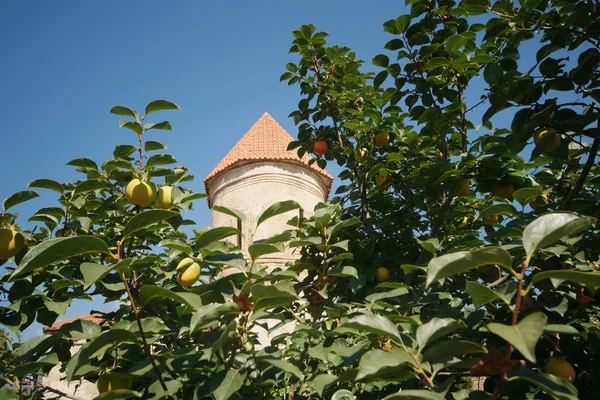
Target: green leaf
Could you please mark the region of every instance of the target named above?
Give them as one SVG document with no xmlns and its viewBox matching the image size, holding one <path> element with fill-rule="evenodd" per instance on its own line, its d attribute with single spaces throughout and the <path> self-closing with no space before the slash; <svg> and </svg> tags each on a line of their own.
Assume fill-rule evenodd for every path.
<svg viewBox="0 0 600 400">
<path fill-rule="evenodd" d="M 139 115 L 136 111 L 134 111 L 127 107 L 123 106 L 115 106 L 111 108 L 110 113 L 112 114 L 124 116 L 129 116 L 135 119 L 137 119 Z"/>
<path fill-rule="evenodd" d="M 100 349 L 110 344 L 123 342 L 138 343 L 135 335 L 127 330 L 121 329 L 113 329 L 103 333 L 81 348 L 79 352 L 75 353 L 66 366 L 66 374 L 69 381 L 73 379 L 78 370 L 83 364 L 87 363 L 92 356 Z"/>
<path fill-rule="evenodd" d="M 428 71 L 433 69 L 450 65 L 450 63 L 447 59 L 440 57 L 435 57 L 437 58 L 433 58 L 427 62 L 423 68 L 424 71 Z"/>
<path fill-rule="evenodd" d="M 542 190 L 535 188 L 522 188 L 514 192 L 513 197 L 517 202 L 523 206 L 527 205 L 530 202 L 543 194 Z"/>
<path fill-rule="evenodd" d="M 573 335 L 578 336 L 582 334 L 575 328 L 569 325 L 561 324 L 549 324 L 545 326 L 544 332 L 549 333 L 557 333 L 563 335 Z"/>
<path fill-rule="evenodd" d="M 170 299 L 182 304 L 187 305 L 197 310 L 202 307 L 202 300 L 199 295 L 189 292 L 175 292 L 166 288 L 152 285 L 145 285 L 140 288 L 139 293 L 141 304 L 144 305 L 155 299 L 164 298 Z"/>
<path fill-rule="evenodd" d="M 235 369 L 231 369 L 227 371 L 227 372 L 223 380 L 219 386 L 214 390 L 213 394 L 216 400 L 227 400 L 241 388 L 245 380 L 247 375 L 247 371 L 242 371 Z"/>
<path fill-rule="evenodd" d="M 98 170 L 98 168 L 97 164 L 93 160 L 86 158 L 79 158 L 69 161 L 66 165 L 78 167 L 85 169 Z"/>
<path fill-rule="evenodd" d="M 44 304 L 48 310 L 53 312 L 63 317 L 72 301 L 72 299 L 68 299 L 68 300 L 61 302 L 49 300 L 44 300 Z"/>
<path fill-rule="evenodd" d="M 259 217 L 257 221 L 257 227 L 266 220 L 280 214 L 293 210 L 302 208 L 297 202 L 292 200 L 289 200 L 276 203 L 267 208 Z"/>
<path fill-rule="evenodd" d="M 358 368 L 358 372 L 355 379 L 358 380 L 393 380 L 398 381 L 402 377 L 408 366 L 414 365 L 414 359 L 403 349 L 396 348 L 389 351 L 385 351 L 377 349 L 368 351 L 361 357 Z"/>
<path fill-rule="evenodd" d="M 454 50 L 459 50 L 464 46 L 466 42 L 466 38 L 462 35 L 458 34 L 454 34 L 446 39 L 446 49 L 448 52 L 452 52 Z"/>
<path fill-rule="evenodd" d="M 163 122 L 155 123 L 150 123 L 144 124 L 144 130 L 153 130 L 151 129 L 158 130 L 172 130 L 172 127 L 169 121 L 161 121 Z"/>
<path fill-rule="evenodd" d="M 233 217 L 244 222 L 247 220 L 246 216 L 242 211 L 218 205 L 214 205 L 211 210 L 215 211 L 220 212 Z"/>
<path fill-rule="evenodd" d="M 427 270 L 427 279 L 426 286 L 439 279 L 451 276 L 474 269 L 481 266 L 493 264 L 505 269 L 512 271 L 512 259 L 510 253 L 499 247 L 492 247 L 494 246 L 471 251 L 462 251 L 448 254 L 434 258 L 430 261 Z"/>
<path fill-rule="evenodd" d="M 484 219 L 490 216 L 497 215 L 517 215 L 517 211 L 513 205 L 509 204 L 495 204 L 483 210 L 482 210 L 478 216 L 479 219 Z"/>
<path fill-rule="evenodd" d="M 180 214 L 180 213 L 166 210 L 146 210 L 136 215 L 130 219 L 123 230 L 122 235 L 122 242 L 126 238 L 143 229 L 151 225 L 165 220 Z"/>
<path fill-rule="evenodd" d="M 531 283 L 532 285 L 538 282 L 546 279 L 550 279 L 574 282 L 575 283 L 579 283 L 589 287 L 600 287 L 600 272 L 584 272 L 580 271 L 558 270 L 553 270 L 549 271 L 539 272 L 534 274 Z"/>
<path fill-rule="evenodd" d="M 465 340 L 457 339 L 459 340 L 449 340 L 438 343 L 432 346 L 423 353 L 423 360 L 429 362 L 438 363 L 453 359 L 454 358 L 460 358 L 467 354 L 476 354 L 487 353 L 486 348 L 477 343 Z"/>
<path fill-rule="evenodd" d="M 489 331 L 499 336 L 511 344 L 529 361 L 536 363 L 535 348 L 538 341 L 544 330 L 547 320 L 547 316 L 541 312 L 536 312 L 529 315 L 519 322 L 516 326 L 497 323 L 491 323 L 487 325 Z"/>
<path fill-rule="evenodd" d="M 90 179 L 92 180 L 87 180 L 77 185 L 73 193 L 77 194 L 89 191 L 93 191 L 106 188 L 110 186 L 108 183 L 102 180 Z"/>
<path fill-rule="evenodd" d="M 133 263 L 134 259 L 132 258 L 128 258 L 118 263 L 108 267 L 103 265 L 89 262 L 85 262 L 80 265 L 80 269 L 84 279 L 84 290 L 86 290 L 97 281 L 101 279 L 105 276 L 110 272 L 116 270 L 120 268 L 127 268 Z"/>
<path fill-rule="evenodd" d="M 254 302 L 253 310 L 255 313 L 260 310 L 266 309 L 270 309 L 283 306 L 287 306 L 300 299 L 294 289 L 292 282 L 288 280 L 284 280 L 272 285 L 255 284 L 251 288 L 252 298 Z"/>
<path fill-rule="evenodd" d="M 155 100 L 151 102 L 146 106 L 145 111 L 146 116 L 154 112 L 164 110 L 173 110 L 177 109 L 179 110 L 181 109 L 179 105 L 175 103 L 165 100 Z"/>
<path fill-rule="evenodd" d="M 543 390 L 546 394 L 550 395 L 553 399 L 560 400 L 578 400 L 579 398 L 577 388 L 565 379 L 553 375 L 542 373 L 537 373 L 525 368 L 520 368 L 513 376 L 512 373 L 507 381 L 524 380 Z"/>
<path fill-rule="evenodd" d="M 127 121 L 121 120 L 118 125 L 122 128 L 126 128 L 134 132 L 139 135 L 142 135 L 143 131 L 141 123 L 137 121 Z"/>
<path fill-rule="evenodd" d="M 18 268 L 12 274 L 10 280 L 18 276 L 63 260 L 79 255 L 91 253 L 100 253 L 111 254 L 105 242 L 97 237 L 89 236 L 75 236 L 72 237 L 49 239 L 32 248 L 23 258 L 19 264 Z"/>
<path fill-rule="evenodd" d="M 335 237 L 341 230 L 352 227 L 357 226 L 362 224 L 362 223 L 358 217 L 352 217 L 352 218 L 344 220 L 341 221 L 332 226 L 327 228 L 327 231 L 328 237 Z"/>
<path fill-rule="evenodd" d="M 64 189 L 62 184 L 56 181 L 48 179 L 38 179 L 33 181 L 28 184 L 28 187 L 35 188 L 42 188 L 52 190 L 57 192 L 61 194 L 63 193 Z"/>
<path fill-rule="evenodd" d="M 409 15 L 401 15 L 396 19 L 395 23 L 396 27 L 400 33 L 402 33 L 406 32 L 406 31 L 410 25 L 411 19 Z"/>
<path fill-rule="evenodd" d="M 225 303 L 212 303 L 198 308 L 196 312 L 192 316 L 190 326 L 190 332 L 193 332 L 197 329 L 203 329 L 211 325 L 215 321 L 220 320 L 223 316 L 231 314 L 239 314 L 240 312 L 239 306 L 233 302 L 227 302 Z"/>
<path fill-rule="evenodd" d="M 142 397 L 142 394 L 138 392 L 124 389 L 117 390 L 113 390 L 106 392 L 94 397 L 94 400 L 123 400 L 133 398 L 138 398 Z"/>
<path fill-rule="evenodd" d="M 128 157 L 132 154 L 137 150 L 138 150 L 138 147 L 131 145 L 117 145 L 114 150 L 113 152 L 113 156 L 117 158 L 124 158 Z M 103 165 L 107 163 L 105 161 L 105 163 Z"/>
<path fill-rule="evenodd" d="M 40 196 L 34 191 L 29 190 L 17 192 L 8 197 L 4 199 L 3 204 L 3 208 L 5 212 L 14 206 L 32 199 Z"/>
<path fill-rule="evenodd" d="M 147 152 L 161 150 L 165 150 L 169 147 L 167 145 L 156 141 L 146 141 L 144 144 L 144 151 Z"/>
<path fill-rule="evenodd" d="M 570 213 L 551 213 L 542 216 L 530 223 L 525 229 L 523 233 L 523 245 L 528 256 L 531 257 L 537 250 L 548 246 L 566 236 L 576 234 L 587 229 L 591 226 L 590 220 L 585 217 L 579 217 Z"/>
<path fill-rule="evenodd" d="M 430 391 L 426 390 L 402 390 L 402 391 L 388 396 L 383 399 L 386 400 L 444 400 L 445 396 L 443 394 Z"/>
<path fill-rule="evenodd" d="M 426 346 L 428 342 L 447 335 L 455 331 L 466 327 L 466 324 L 462 321 L 449 318 L 433 318 L 428 322 L 418 327 L 416 333 L 417 344 L 422 348 Z"/>
<path fill-rule="evenodd" d="M 359 333 L 356 331 L 362 331 L 382 336 L 387 336 L 399 343 L 403 342 L 396 327 L 389 319 L 369 312 L 363 312 L 363 313 L 342 321 L 338 327 L 333 332 L 345 333 L 350 332 L 354 334 Z"/>
<path fill-rule="evenodd" d="M 365 299 L 368 302 L 373 302 L 381 300 L 388 298 L 392 298 L 400 296 L 408 293 L 408 289 L 405 287 L 401 287 L 385 292 L 373 293 L 367 296 Z M 335 275 L 327 274 L 330 276 L 334 276 Z"/>
<path fill-rule="evenodd" d="M 21 398 L 20 397 L 15 391 L 8 389 L 0 389 L 0 398 L 4 400 L 18 400 Z"/>
<path fill-rule="evenodd" d="M 186 254 L 191 254 L 193 250 L 190 246 L 181 240 L 179 239 L 165 239 L 158 243 L 159 248 L 160 247 L 166 247 L 170 249 L 174 249 L 182 252 Z"/>
<path fill-rule="evenodd" d="M 214 228 L 210 228 L 206 230 L 198 232 L 198 236 L 196 238 L 196 249 L 199 249 L 209 244 L 233 235 L 241 235 L 241 233 L 238 229 L 230 227 L 218 227 Z"/>
<path fill-rule="evenodd" d="M 282 249 L 274 244 L 262 243 L 256 243 L 249 246 L 248 251 L 250 255 L 253 262 L 260 257 L 267 254 L 278 253 L 282 251 Z"/>
<path fill-rule="evenodd" d="M 147 169 L 153 167 L 172 164 L 177 163 L 177 161 L 172 155 L 164 154 L 156 154 L 148 158 L 145 165 L 145 169 Z"/>
<path fill-rule="evenodd" d="M 501 287 L 507 291 L 502 291 L 500 287 L 496 291 L 478 282 L 472 281 L 467 281 L 466 286 L 466 291 L 471 297 L 476 308 L 480 307 L 480 306 L 497 300 L 501 300 L 510 307 L 512 305 L 511 301 L 516 291 L 516 287 L 513 285 L 508 285 Z"/>
<path fill-rule="evenodd" d="M 293 364 L 287 361 L 275 358 L 269 357 L 257 357 L 256 361 L 260 363 L 265 363 L 270 365 L 278 369 L 291 374 L 295 376 L 300 380 L 304 380 L 304 374 L 300 370 L 300 369 Z"/>
<path fill-rule="evenodd" d="M 388 67 L 389 63 L 389 57 L 383 54 L 379 54 L 373 58 L 372 63 L 376 66 L 378 66 L 384 68 Z"/>
</svg>

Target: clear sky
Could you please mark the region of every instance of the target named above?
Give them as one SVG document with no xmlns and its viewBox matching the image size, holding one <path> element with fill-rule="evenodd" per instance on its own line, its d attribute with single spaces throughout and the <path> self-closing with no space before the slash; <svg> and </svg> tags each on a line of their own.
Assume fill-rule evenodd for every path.
<svg viewBox="0 0 600 400">
<path fill-rule="evenodd" d="M 29 182 L 41 177 L 69 182 L 82 176 L 64 164 L 73 158 L 88 157 L 100 162 L 110 158 L 115 145 L 124 143 L 135 144 L 135 134 L 118 126 L 119 117 L 108 113 L 111 106 L 121 104 L 140 110 L 151 100 L 162 98 L 177 102 L 183 110 L 162 113 L 159 117 L 172 121 L 173 131 L 154 131 L 147 138 L 168 143 L 170 152 L 197 177 L 191 188 L 203 192 L 202 180 L 265 111 L 270 113 L 292 136 L 296 136 L 295 124 L 287 117 L 299 101 L 299 88 L 278 82 L 286 63 L 297 59 L 288 53 L 292 39 L 291 31 L 309 22 L 330 34 L 330 43 L 350 46 L 363 58 L 370 61 L 391 37 L 382 30 L 382 23 L 405 12 L 403 2 L 387 0 L 291 1 L 152 1 L 101 2 L 72 0 L 71 1 L 0 1 L 0 142 L 1 200 L 14 192 L 26 189 Z M 42 197 L 13 208 L 22 216 L 16 222 L 28 227 L 26 220 L 36 209 L 54 204 L 56 194 L 37 188 Z M 210 212 L 204 200 L 196 202 L 196 211 L 186 215 L 201 226 L 210 225 Z M 90 303 L 73 305 L 66 317 L 89 311 Z M 91 308 L 103 308 L 95 302 Z"/>
</svg>

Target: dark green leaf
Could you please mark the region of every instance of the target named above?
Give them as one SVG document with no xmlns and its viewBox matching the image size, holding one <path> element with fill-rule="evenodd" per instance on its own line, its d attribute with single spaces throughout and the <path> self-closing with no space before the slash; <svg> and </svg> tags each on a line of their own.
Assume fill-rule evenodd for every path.
<svg viewBox="0 0 600 400">
<path fill-rule="evenodd" d="M 494 290 L 478 282 L 472 281 L 467 281 L 466 286 L 466 292 L 472 297 L 473 303 L 476 307 L 498 300 L 501 300 L 509 306 L 511 305 L 511 301 L 516 291 L 516 287 L 513 285 L 502 286 L 502 290 L 499 286 L 496 290 Z"/>
<path fill-rule="evenodd" d="M 228 302 L 224 303 L 214 303 L 199 307 L 192 317 L 190 325 L 190 331 L 193 332 L 197 329 L 203 329 L 211 325 L 215 321 L 220 320 L 223 316 L 231 314 L 239 314 L 240 310 L 238 305 L 233 302 Z"/>
<path fill-rule="evenodd" d="M 378 66 L 384 68 L 388 67 L 389 63 L 389 57 L 383 54 L 379 54 L 373 58 L 372 63 L 376 66 Z"/>
<path fill-rule="evenodd" d="M 560 400 L 578 400 L 579 398 L 577 388 L 567 381 L 566 379 L 548 374 L 537 372 L 537 373 L 525 368 L 520 368 L 515 374 L 510 376 L 509 381 L 518 380 L 524 380 L 543 390 L 546 394 L 550 395 L 553 399 Z"/>
<path fill-rule="evenodd" d="M 580 217 L 570 213 L 552 213 L 541 216 L 529 224 L 525 229 L 523 233 L 523 244 L 528 256 L 532 256 L 537 250 L 548 246 L 566 236 L 573 235 L 585 230 L 591 226 L 590 220 L 585 217 Z"/>
<path fill-rule="evenodd" d="M 531 284 L 547 279 L 551 279 L 574 282 L 575 283 L 579 283 L 589 287 L 600 287 L 600 272 L 585 272 L 579 271 L 557 270 L 539 272 L 533 275 Z"/>
<path fill-rule="evenodd" d="M 172 130 L 172 127 L 169 121 L 161 121 L 163 122 L 155 123 L 148 123 L 143 125 L 144 130 L 153 130 L 151 129 L 158 130 Z"/>
<path fill-rule="evenodd" d="M 13 194 L 4 199 L 3 203 L 3 207 L 4 211 L 7 211 L 14 206 L 32 199 L 40 196 L 34 191 L 29 190 L 25 191 L 21 191 Z"/>
<path fill-rule="evenodd" d="M 304 376 L 300 369 L 293 364 L 287 361 L 270 357 L 258 357 L 256 362 L 262 363 L 266 363 L 278 369 L 291 374 L 297 377 L 298 379 L 303 380 Z"/>
<path fill-rule="evenodd" d="M 414 365 L 414 360 L 405 350 L 397 348 L 389 351 L 385 351 L 377 349 L 368 351 L 361 357 L 358 368 L 358 372 L 356 376 L 356 380 L 367 380 L 371 379 L 380 380 L 386 380 L 386 378 L 397 381 L 403 374 L 408 366 Z"/>
<path fill-rule="evenodd" d="M 225 238 L 234 235 L 241 235 L 241 233 L 238 229 L 230 227 L 218 227 L 214 228 L 210 228 L 206 230 L 198 232 L 196 239 L 196 249 L 199 249 L 211 243 Z"/>
<path fill-rule="evenodd" d="M 99 264 L 89 262 L 85 262 L 80 265 L 80 269 L 83 276 L 84 282 L 84 290 L 86 290 L 97 281 L 103 278 L 107 274 L 112 271 L 129 267 L 134 260 L 131 258 L 123 260 L 119 263 L 110 266 L 106 266 Z"/>
<path fill-rule="evenodd" d="M 238 210 L 218 205 L 216 205 L 212 207 L 213 212 L 215 211 L 220 212 L 233 217 L 244 222 L 246 221 L 246 216 L 243 211 Z"/>
<path fill-rule="evenodd" d="M 295 291 L 292 283 L 286 279 L 273 285 L 269 285 L 257 284 L 252 286 L 250 290 L 254 301 L 254 312 L 264 309 L 269 309 L 289 305 L 295 301 L 299 300 L 299 298 Z"/>
<path fill-rule="evenodd" d="M 527 205 L 530 202 L 536 198 L 542 195 L 544 193 L 540 189 L 534 188 L 522 188 L 514 192 L 513 199 L 523 206 Z"/>
<path fill-rule="evenodd" d="M 145 111 L 146 116 L 154 112 L 164 110 L 169 110 L 180 109 L 180 106 L 175 103 L 165 100 L 155 100 L 151 102 L 146 106 Z"/>
<path fill-rule="evenodd" d="M 216 400 L 227 400 L 241 388 L 246 378 L 247 371 L 243 371 L 235 369 L 230 369 L 226 374 L 223 380 L 219 386 L 214 390 L 213 394 Z"/>
<path fill-rule="evenodd" d="M 123 128 L 126 128 L 134 132 L 139 135 L 142 135 L 143 131 L 142 127 L 140 122 L 134 121 L 126 121 L 122 120 L 119 122 L 119 126 Z"/>
<path fill-rule="evenodd" d="M 268 219 L 280 214 L 293 210 L 302 208 L 297 202 L 292 200 L 288 200 L 276 203 L 267 208 L 258 218 L 257 223 L 257 227 L 263 222 Z"/>
<path fill-rule="evenodd" d="M 136 111 L 131 110 L 130 108 L 123 106 L 115 106 L 111 108 L 110 113 L 113 114 L 124 116 L 129 116 L 135 119 L 137 119 L 139 115 Z"/>
<path fill-rule="evenodd" d="M 172 155 L 164 154 L 156 154 L 150 157 L 147 159 L 145 167 L 147 169 L 152 167 L 172 164 L 177 162 L 177 161 Z"/>
<path fill-rule="evenodd" d="M 535 348 L 538 341 L 544 330 L 547 320 L 547 316 L 541 312 L 535 312 L 522 319 L 516 326 L 512 325 L 506 325 L 498 323 L 490 323 L 487 327 L 489 331 L 499 336 L 511 344 L 529 361 L 536 363 Z"/>
<path fill-rule="evenodd" d="M 255 243 L 249 246 L 248 251 L 251 257 L 252 261 L 256 261 L 260 257 L 267 254 L 278 253 L 282 251 L 280 247 L 273 244 L 263 243 Z"/>
<path fill-rule="evenodd" d="M 144 144 L 144 151 L 147 152 L 161 150 L 166 150 L 168 146 L 159 142 L 153 141 L 146 141 Z"/>
<path fill-rule="evenodd" d="M 422 348 L 426 346 L 428 342 L 447 335 L 457 330 L 465 328 L 466 324 L 462 321 L 449 318 L 434 318 L 417 328 L 416 336 L 418 344 Z"/>
<path fill-rule="evenodd" d="M 395 23 L 396 27 L 400 33 L 402 33 L 406 32 L 406 31 L 410 25 L 411 19 L 409 15 L 401 15 L 396 19 Z"/>
<path fill-rule="evenodd" d="M 147 227 L 158 222 L 160 222 L 175 216 L 179 214 L 179 213 L 173 211 L 163 210 L 146 210 L 131 218 L 128 222 L 123 230 L 122 235 L 122 240 Z"/>
<path fill-rule="evenodd" d="M 101 180 L 91 179 L 92 180 L 87 180 L 77 185 L 74 191 L 74 194 L 77 194 L 89 191 L 93 191 L 106 188 L 110 186 L 106 181 Z"/>
<path fill-rule="evenodd" d="M 423 68 L 424 71 L 428 71 L 433 69 L 450 65 L 450 63 L 447 59 L 440 57 L 435 57 L 437 58 L 433 58 L 427 62 Z"/>
<path fill-rule="evenodd" d="M 356 334 L 361 331 L 389 337 L 399 343 L 403 342 L 402 341 L 396 327 L 389 319 L 372 313 L 364 312 L 341 322 L 339 326 L 333 331 L 343 333 L 350 332 Z"/>
<path fill-rule="evenodd" d="M 62 184 L 56 181 L 48 179 L 38 179 L 33 181 L 28 184 L 28 187 L 37 188 L 42 188 L 52 190 L 62 194 L 64 190 Z"/>
<path fill-rule="evenodd" d="M 98 170 L 98 166 L 97 165 L 93 160 L 86 158 L 78 158 L 70 161 L 65 165 L 68 165 L 83 168 L 85 169 Z"/>
<path fill-rule="evenodd" d="M 195 309 L 200 309 L 202 306 L 202 301 L 200 296 L 196 294 L 188 292 L 176 292 L 162 287 L 151 285 L 146 285 L 141 287 L 139 294 L 141 303 L 144 305 L 154 299 L 163 298 L 167 298 L 175 301 L 181 304 L 187 305 Z"/>
<path fill-rule="evenodd" d="M 460 358 L 467 354 L 474 354 L 487 353 L 486 348 L 479 344 L 474 342 L 458 339 L 460 340 L 449 340 L 438 343 L 432 346 L 423 353 L 423 360 L 430 362 L 442 362 L 454 358 Z"/>
<path fill-rule="evenodd" d="M 12 280 L 16 277 L 42 267 L 79 255 L 91 253 L 100 253 L 111 254 L 105 242 L 97 237 L 89 236 L 76 236 L 72 237 L 49 239 L 39 244 L 29 251 L 21 261 L 18 267 L 13 273 L 10 279 Z"/>
</svg>

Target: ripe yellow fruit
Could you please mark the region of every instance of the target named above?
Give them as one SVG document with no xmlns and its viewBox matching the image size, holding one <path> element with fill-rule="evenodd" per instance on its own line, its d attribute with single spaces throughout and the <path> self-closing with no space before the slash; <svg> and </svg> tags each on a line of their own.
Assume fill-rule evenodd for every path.
<svg viewBox="0 0 600 400">
<path fill-rule="evenodd" d="M 156 198 L 158 205 L 159 208 L 164 209 L 168 209 L 171 207 L 172 203 L 172 187 L 170 186 L 161 186 L 158 191 L 157 197 Z"/>
<path fill-rule="evenodd" d="M 25 243 L 25 239 L 23 235 L 13 227 L 7 229 L 0 229 L 0 260 L 5 260 L 14 256 L 22 249 Z"/>
<path fill-rule="evenodd" d="M 507 199 L 511 199 L 512 198 L 515 191 L 515 187 L 513 183 L 510 183 L 506 184 L 502 184 L 494 185 L 493 190 L 493 192 L 495 196 Z"/>
<path fill-rule="evenodd" d="M 375 141 L 377 145 L 385 145 L 389 143 L 390 137 L 389 133 L 387 132 L 380 132 L 376 134 Z"/>
<path fill-rule="evenodd" d="M 499 222 L 497 221 L 499 220 L 498 215 L 493 215 L 485 218 L 484 220 L 487 225 L 493 225 Z"/>
<path fill-rule="evenodd" d="M 388 269 L 384 267 L 378 267 L 376 271 L 376 277 L 377 281 L 381 283 L 389 280 L 390 274 Z"/>
<path fill-rule="evenodd" d="M 561 142 L 561 137 L 557 133 L 556 129 L 549 128 L 547 129 L 543 129 L 535 133 L 534 138 L 535 144 L 538 145 L 543 139 L 547 137 L 544 141 L 544 152 L 552 152 L 556 150 L 560 146 Z"/>
<path fill-rule="evenodd" d="M 195 262 L 192 262 L 191 265 L 185 266 L 180 268 L 179 266 L 177 267 L 178 273 L 177 278 L 177 282 L 182 286 L 187 286 L 185 287 L 191 286 L 200 278 L 201 268 L 199 264 Z M 185 258 L 182 262 L 187 260 Z"/>
<path fill-rule="evenodd" d="M 368 150 L 366 148 L 362 148 L 360 149 L 355 151 L 354 156 L 355 160 L 358 162 L 364 162 L 367 158 L 368 154 Z"/>
<path fill-rule="evenodd" d="M 194 260 L 192 258 L 188 257 L 186 257 L 179 262 L 176 268 L 176 271 L 179 271 L 185 269 L 190 266 L 194 263 Z"/>
<path fill-rule="evenodd" d="M 376 184 L 380 186 L 384 184 L 387 180 L 387 176 L 385 175 L 377 175 L 375 181 L 376 179 Z"/>
<path fill-rule="evenodd" d="M 436 159 L 438 159 L 438 160 L 443 158 L 443 153 L 441 151 L 437 150 L 436 153 Z"/>
<path fill-rule="evenodd" d="M 559 357 L 550 357 L 545 367 L 545 372 L 549 374 L 563 378 L 572 383 L 575 379 L 576 375 L 575 371 L 573 367 L 568 361 L 563 359 Z"/>
<path fill-rule="evenodd" d="M 466 196 L 470 194 L 470 180 L 466 179 L 465 179 L 463 180 L 462 181 L 459 190 L 454 194 L 457 196 Z"/>
<path fill-rule="evenodd" d="M 130 204 L 137 205 L 143 207 L 147 207 L 151 205 L 154 200 L 156 196 L 156 189 L 155 185 L 149 182 L 146 182 L 136 178 L 129 182 L 126 188 L 125 194 L 127 199 Z"/>
<path fill-rule="evenodd" d="M 97 381 L 97 386 L 99 393 L 103 393 L 111 391 L 124 389 L 127 390 L 131 390 L 132 386 L 132 381 L 131 377 L 124 375 L 116 373 L 106 373 L 101 376 Z"/>
</svg>

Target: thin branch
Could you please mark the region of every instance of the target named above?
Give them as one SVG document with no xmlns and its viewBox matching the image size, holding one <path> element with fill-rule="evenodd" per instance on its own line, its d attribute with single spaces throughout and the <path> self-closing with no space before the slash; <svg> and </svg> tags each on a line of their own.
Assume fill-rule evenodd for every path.
<svg viewBox="0 0 600 400">
<path fill-rule="evenodd" d="M 588 158 L 584 167 L 576 183 L 572 189 L 569 193 L 565 201 L 565 209 L 569 206 L 575 196 L 579 194 L 592 167 L 595 163 L 595 161 L 600 144 L 600 138 L 595 138 L 592 144 Z M 600 128 L 600 119 L 598 124 Z"/>
</svg>

